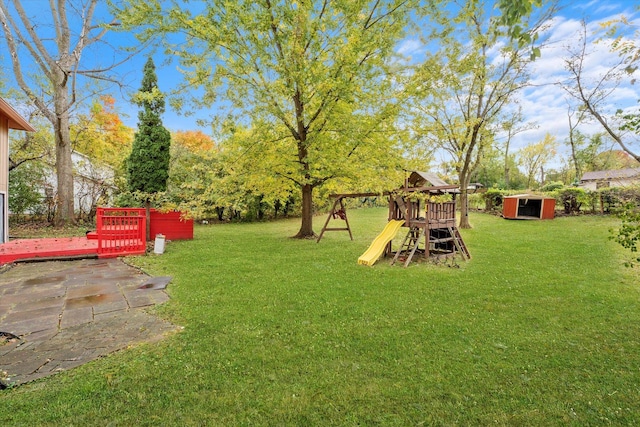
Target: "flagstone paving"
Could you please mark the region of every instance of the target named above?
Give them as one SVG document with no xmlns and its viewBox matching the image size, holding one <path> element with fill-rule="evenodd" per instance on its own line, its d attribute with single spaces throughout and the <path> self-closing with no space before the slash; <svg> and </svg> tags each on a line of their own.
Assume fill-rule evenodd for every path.
<svg viewBox="0 0 640 427">
<path fill-rule="evenodd" d="M 169 297 L 164 290 L 171 277 L 151 277 L 118 259 L 86 259 L 77 261 L 55 261 L 17 264 L 0 272 L 0 372 L 5 371 L 8 376 L 0 387 L 14 386 L 72 368 L 136 343 L 159 340 L 179 327 L 148 313 L 147 308 L 166 302 Z"/>
</svg>

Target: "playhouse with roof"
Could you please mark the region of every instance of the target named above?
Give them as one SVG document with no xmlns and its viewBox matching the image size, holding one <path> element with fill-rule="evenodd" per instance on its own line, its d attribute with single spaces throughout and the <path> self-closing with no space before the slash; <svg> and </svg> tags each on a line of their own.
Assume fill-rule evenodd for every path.
<svg viewBox="0 0 640 427">
<path fill-rule="evenodd" d="M 384 192 L 382 195 L 388 196 L 388 222 L 382 232 L 377 236 L 363 255 L 359 257 L 358 263 L 364 265 L 372 265 L 383 256 L 393 257 L 391 263 L 403 262 L 406 268 L 417 255 L 427 258 L 439 258 L 459 255 L 464 259 L 470 259 L 470 254 L 457 228 L 456 209 L 456 196 L 459 192 L 458 185 L 449 185 L 431 172 L 411 171 L 402 187 L 393 191 Z M 317 240 L 319 242 L 326 231 L 348 231 L 350 238 L 353 239 L 344 202 L 345 198 L 379 196 L 381 193 L 347 193 L 332 195 L 334 202 L 330 212 Z M 395 238 L 403 229 L 406 234 L 399 246 L 394 249 L 393 244 Z M 333 220 L 343 221 L 342 227 L 330 226 Z"/>
</svg>

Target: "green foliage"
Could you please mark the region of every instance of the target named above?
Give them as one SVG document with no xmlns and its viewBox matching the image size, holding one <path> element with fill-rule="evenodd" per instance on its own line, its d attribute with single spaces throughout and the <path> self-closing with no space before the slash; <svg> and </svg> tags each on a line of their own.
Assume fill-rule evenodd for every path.
<svg viewBox="0 0 640 427">
<path fill-rule="evenodd" d="M 624 123 L 621 128 L 623 130 L 627 130 L 632 132 L 636 134 L 640 134 L 640 113 L 636 112 L 637 113 L 632 113 L 624 114 L 620 113 L 616 114 L 623 119 Z"/>
<path fill-rule="evenodd" d="M 46 122 L 37 114 L 34 114 L 29 117 L 29 123 L 37 130 L 34 132 L 10 131 L 9 144 L 9 171 L 28 163 L 44 163 L 55 164 L 54 145 L 54 137 L 50 125 Z M 39 166 L 44 168 L 44 165 Z"/>
<path fill-rule="evenodd" d="M 497 210 L 501 208 L 503 202 L 504 192 L 501 190 L 494 188 L 489 188 L 486 192 L 480 193 L 485 205 L 485 211 L 492 211 Z"/>
<path fill-rule="evenodd" d="M 538 34 L 527 30 L 526 25 L 526 21 L 536 8 L 542 7 L 543 0 L 498 0 L 498 8 L 503 12 L 497 21 L 506 29 L 507 34 L 511 39 L 516 41 L 520 47 L 531 46 L 531 60 L 540 57 L 540 49 L 534 45 L 538 38 Z"/>
<path fill-rule="evenodd" d="M 588 136 L 576 131 L 574 137 L 574 150 L 575 154 L 573 160 L 577 165 L 578 169 L 581 173 L 590 171 L 609 170 L 620 169 L 637 166 L 637 162 L 627 153 L 621 150 L 614 150 L 610 148 L 614 141 L 606 134 L 602 133 L 598 133 Z M 582 177 L 578 176 L 575 178 L 579 179 Z"/>
<path fill-rule="evenodd" d="M 509 155 L 507 160 L 506 173 L 505 168 L 504 153 L 495 147 L 486 147 L 481 158 L 478 165 L 471 175 L 470 182 L 479 182 L 486 188 L 517 189 L 526 189 L 527 178 L 520 170 L 517 164 L 515 155 Z M 508 184 L 504 183 L 508 178 Z"/>
<path fill-rule="evenodd" d="M 616 212 L 622 210 L 627 206 L 634 205 L 640 206 L 640 187 L 636 186 L 629 187 L 615 187 L 598 189 L 596 193 L 599 195 L 599 198 L 602 202 L 602 207 L 605 212 Z"/>
<path fill-rule="evenodd" d="M 288 180 L 291 184 L 282 186 L 287 192 L 292 184 L 301 195 L 303 210 L 300 237 L 311 235 L 313 190 L 335 180 L 351 181 L 399 169 L 400 153 L 392 136 L 398 97 L 392 58 L 397 43 L 405 34 L 407 23 L 417 1 L 387 0 L 377 2 L 345 0 L 326 2 L 256 2 L 252 0 L 240 0 L 232 2 L 205 2 L 202 8 L 188 8 L 178 3 L 124 1 L 119 14 L 125 27 L 143 27 L 149 30 L 141 37 L 149 37 L 160 34 L 183 65 L 189 89 L 201 88 L 196 99 L 189 97 L 186 101 L 198 108 L 210 105 L 221 98 L 227 101 L 229 115 L 216 126 L 216 130 L 234 139 L 233 143 L 251 165 L 249 191 L 259 199 L 269 198 L 271 193 L 257 189 L 261 184 L 251 176 L 260 171 L 265 182 Z M 172 44 L 181 33 L 189 37 L 177 48 Z M 185 98 L 175 103 L 185 106 Z M 238 170 L 228 176 L 238 176 Z"/>
<path fill-rule="evenodd" d="M 484 2 L 451 2 L 445 8 L 438 4 L 430 4 L 430 12 L 434 17 L 435 24 L 429 40 L 437 48 L 429 49 L 425 60 L 417 66 L 412 76 L 410 120 L 417 134 L 426 135 L 430 143 L 448 153 L 455 168 L 461 188 L 460 203 L 462 228 L 469 228 L 468 217 L 465 213 L 467 202 L 467 190 L 474 172 L 481 166 L 484 156 L 492 156 L 491 150 L 496 144 L 496 135 L 507 107 L 528 77 L 527 66 L 531 59 L 523 49 L 522 38 L 529 37 L 529 41 L 538 28 L 537 24 L 528 22 L 528 16 L 532 9 L 512 9 L 510 4 L 505 3 L 503 13 L 511 16 L 508 20 L 509 27 L 523 24 L 514 32 L 505 31 L 505 24 L 501 24 L 499 11 L 490 7 Z"/>
<path fill-rule="evenodd" d="M 173 143 L 171 147 L 171 174 L 168 182 L 167 199 L 180 210 L 187 212 L 196 219 L 215 219 L 219 221 L 247 221 L 269 219 L 287 215 L 293 212 L 295 188 L 289 181 L 266 173 L 253 156 L 244 156 L 242 151 L 237 149 L 232 138 L 220 144 L 220 148 L 202 149 L 193 149 L 181 143 Z"/>
<path fill-rule="evenodd" d="M 138 105 L 143 108 L 138 115 L 138 131 L 135 135 L 131 154 L 126 163 L 127 169 L 128 187 L 131 192 L 137 191 L 150 194 L 165 191 L 169 174 L 171 136 L 169 132 L 162 124 L 160 116 L 164 111 L 164 99 L 157 89 L 157 78 L 155 72 L 155 66 L 150 56 L 144 67 L 144 72 L 140 94 L 136 97 Z"/>
<path fill-rule="evenodd" d="M 618 229 L 612 229 L 610 238 L 625 248 L 630 250 L 634 257 L 634 259 L 625 263 L 629 267 L 635 267 L 640 261 L 640 256 L 637 256 L 638 248 L 638 243 L 640 240 L 640 205 L 636 200 L 636 203 L 628 203 L 619 211 L 618 216 L 621 221 L 621 223 Z"/>
<path fill-rule="evenodd" d="M 538 187 L 538 185 L 543 183 L 535 180 L 535 175 L 543 169 L 550 160 L 556 155 L 557 149 L 557 143 L 555 137 L 548 133 L 546 133 L 544 138 L 540 141 L 536 143 L 530 144 L 522 148 L 519 152 L 519 156 L 520 164 L 524 167 L 527 178 L 527 188 L 533 189 Z"/>
<path fill-rule="evenodd" d="M 28 213 L 35 214 L 39 214 L 44 211 L 43 200 L 43 195 L 39 193 L 38 189 L 43 188 L 42 183 L 44 178 L 43 165 L 36 162 L 23 163 L 22 165 L 9 172 L 9 208 L 12 213 L 19 216 Z"/>
<path fill-rule="evenodd" d="M 575 214 L 579 213 L 581 208 L 584 203 L 588 203 L 590 199 L 588 193 L 584 189 L 580 188 L 574 188 L 570 187 L 557 190 L 555 196 L 557 201 L 561 203 L 564 208 L 564 212 L 567 214 Z"/>
<path fill-rule="evenodd" d="M 540 191 L 547 193 L 556 191 L 560 190 L 564 187 L 564 183 L 557 181 L 553 181 L 547 183 L 540 188 Z"/>
</svg>

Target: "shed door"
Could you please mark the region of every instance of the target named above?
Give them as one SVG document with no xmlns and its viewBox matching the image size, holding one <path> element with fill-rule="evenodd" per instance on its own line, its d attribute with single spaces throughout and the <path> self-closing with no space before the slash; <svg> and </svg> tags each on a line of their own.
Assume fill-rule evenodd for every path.
<svg viewBox="0 0 640 427">
<path fill-rule="evenodd" d="M 553 219 L 555 215 L 555 199 L 545 199 L 543 203 L 543 206 L 542 219 Z"/>
<path fill-rule="evenodd" d="M 503 203 L 503 216 L 506 218 L 514 219 L 517 215 L 517 211 L 518 199 L 516 198 L 504 198 Z"/>
</svg>

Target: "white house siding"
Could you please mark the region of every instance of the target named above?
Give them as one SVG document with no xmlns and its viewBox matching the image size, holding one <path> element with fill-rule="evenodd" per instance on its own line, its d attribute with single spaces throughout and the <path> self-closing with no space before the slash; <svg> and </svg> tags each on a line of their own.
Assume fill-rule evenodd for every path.
<svg viewBox="0 0 640 427">
<path fill-rule="evenodd" d="M 115 186 L 114 182 L 115 176 L 113 169 L 107 166 L 96 164 L 87 156 L 77 152 L 72 152 L 72 161 L 74 169 L 74 209 L 76 213 L 80 212 L 86 214 L 94 208 L 101 198 L 110 197 Z M 45 180 L 42 192 L 44 198 L 53 196 L 53 189 L 57 189 L 57 183 L 54 166 L 52 166 L 45 176 Z M 51 189 L 48 195 L 47 188 Z M 106 203 L 107 199 L 101 202 Z"/>
<path fill-rule="evenodd" d="M 627 187 L 637 185 L 640 183 L 640 169 L 633 168 L 619 170 L 603 171 L 586 172 L 583 176 L 580 183 L 580 187 L 592 191 L 602 188 L 613 187 Z"/>
</svg>

